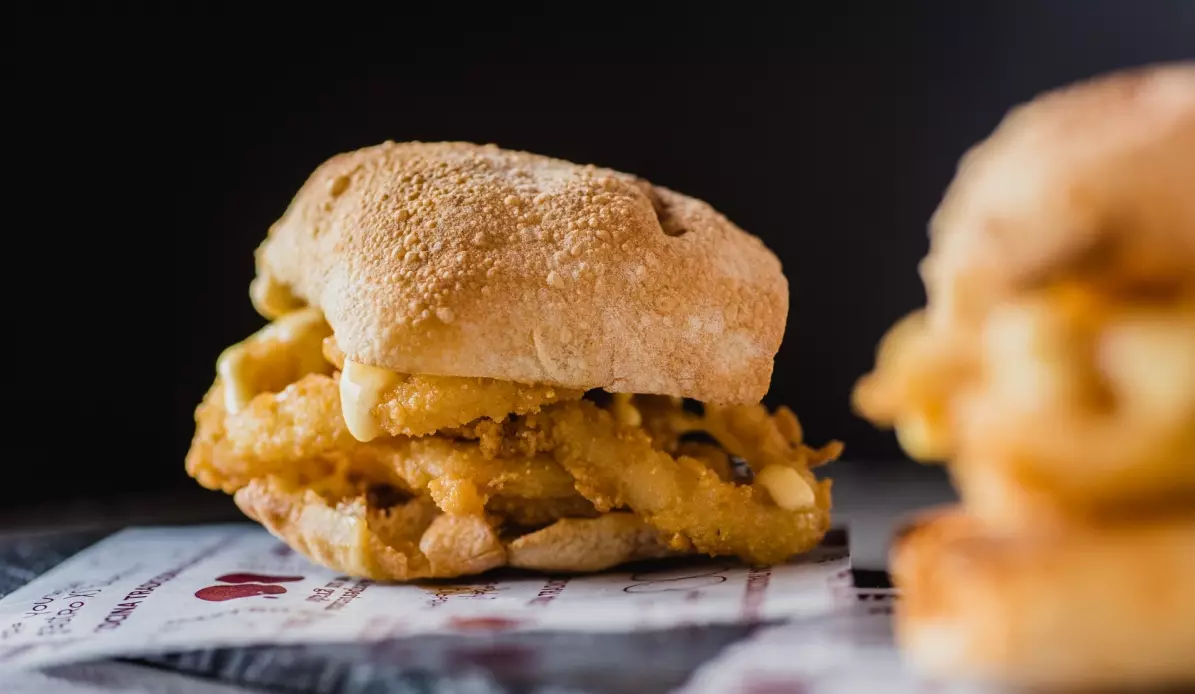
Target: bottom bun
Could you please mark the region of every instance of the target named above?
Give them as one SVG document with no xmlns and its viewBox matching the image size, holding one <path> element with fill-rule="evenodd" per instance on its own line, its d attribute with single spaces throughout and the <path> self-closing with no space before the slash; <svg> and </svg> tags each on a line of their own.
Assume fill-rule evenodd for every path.
<svg viewBox="0 0 1195 694">
<path fill-rule="evenodd" d="M 1035 534 L 998 533 L 954 507 L 924 515 L 902 531 L 894 541 L 891 559 L 892 578 L 903 594 L 896 613 L 896 637 L 910 665 L 926 676 L 988 681 L 1021 686 L 1073 689 L 1161 687 L 1195 685 L 1195 508 L 1180 515 L 1092 528 L 1073 527 Z"/>
<path fill-rule="evenodd" d="M 301 554 L 335 571 L 382 581 L 405 581 L 452 578 L 473 575 L 504 566 L 563 573 L 596 572 L 629 562 L 676 555 L 659 532 L 631 513 L 613 512 L 589 518 L 562 518 L 543 528 L 512 538 L 502 538 L 492 518 L 482 515 L 443 513 L 430 498 L 417 497 L 374 500 L 369 493 L 331 503 L 311 488 L 291 488 L 277 479 L 259 478 L 237 491 L 234 498 L 241 510 Z"/>
</svg>

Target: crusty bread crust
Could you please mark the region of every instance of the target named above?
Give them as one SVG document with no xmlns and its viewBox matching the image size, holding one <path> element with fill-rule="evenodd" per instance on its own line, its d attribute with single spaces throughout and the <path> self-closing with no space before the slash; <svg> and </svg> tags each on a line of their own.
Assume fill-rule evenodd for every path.
<svg viewBox="0 0 1195 694">
<path fill-rule="evenodd" d="M 406 373 L 484 377 L 563 386 L 690 397 L 709 402 L 757 402 L 766 393 L 788 315 L 788 287 L 778 259 L 755 237 L 741 230 L 707 204 L 622 173 L 535 155 L 464 143 L 388 143 L 332 157 L 312 174 L 257 252 L 258 276 L 285 285 L 297 298 L 322 308 L 341 348 L 352 359 Z"/>
<path fill-rule="evenodd" d="M 1119 281 L 1162 276 L 1192 277 L 1195 266 L 1195 61 L 1122 71 L 1058 89 L 1013 109 L 987 139 L 970 150 L 960 161 L 958 172 L 931 222 L 931 251 L 920 267 L 928 292 L 931 321 L 951 322 L 961 315 L 974 317 L 1009 294 L 1058 276 L 1086 272 L 1105 275 L 1102 280 Z"/>
<path fill-rule="evenodd" d="M 1195 507 L 1181 514 L 1087 529 L 1075 527 L 1032 535 L 999 533 L 955 508 L 926 513 L 895 539 L 890 563 L 893 580 L 902 592 L 896 615 L 896 636 L 911 664 L 926 675 L 997 681 L 1021 686 L 1134 691 L 1139 687 L 1195 685 L 1195 678 L 1195 556 Z"/>
</svg>

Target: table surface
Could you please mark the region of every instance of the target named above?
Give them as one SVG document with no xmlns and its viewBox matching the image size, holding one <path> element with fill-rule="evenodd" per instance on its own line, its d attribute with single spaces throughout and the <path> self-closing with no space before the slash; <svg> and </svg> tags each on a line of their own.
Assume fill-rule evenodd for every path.
<svg viewBox="0 0 1195 694">
<path fill-rule="evenodd" d="M 749 626 L 720 626 L 625 634 L 530 633 L 497 637 L 423 637 L 370 645 L 326 645 L 212 649 L 138 659 L 135 663 L 207 683 L 218 682 L 243 687 L 245 691 L 325 692 L 339 694 L 393 691 L 426 692 L 644 692 L 668 691 L 682 684 L 695 668 L 750 632 Z M 209 523 L 243 519 L 227 496 L 198 492 L 59 504 L 44 508 L 7 508 L 0 513 L 0 595 L 5 594 L 112 531 L 130 525 Z M 839 461 L 823 469 L 834 481 L 835 524 L 849 528 L 852 557 L 858 581 L 883 583 L 888 539 L 899 520 L 914 510 L 956 499 L 943 471 L 906 462 L 897 464 Z M 63 677 L 79 670 L 66 668 Z"/>
</svg>

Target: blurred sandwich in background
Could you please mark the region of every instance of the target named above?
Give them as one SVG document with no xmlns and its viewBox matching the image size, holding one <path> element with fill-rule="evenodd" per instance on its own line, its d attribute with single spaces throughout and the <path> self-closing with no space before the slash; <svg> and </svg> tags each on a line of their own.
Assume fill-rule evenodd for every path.
<svg viewBox="0 0 1195 694">
<path fill-rule="evenodd" d="M 1195 62 L 1134 69 L 1067 86 L 1013 109 L 988 139 L 968 152 L 931 223 L 931 249 L 921 268 L 928 304 L 896 325 L 881 343 L 875 370 L 860 381 L 854 395 L 857 410 L 876 424 L 894 427 L 903 448 L 917 460 L 947 462 L 963 505 L 920 518 L 893 543 L 892 574 L 905 596 L 898 612 L 898 637 L 910 661 L 928 674 L 996 680 L 1023 685 L 1112 688 L 1195 684 L 1195 447 Z"/>
</svg>

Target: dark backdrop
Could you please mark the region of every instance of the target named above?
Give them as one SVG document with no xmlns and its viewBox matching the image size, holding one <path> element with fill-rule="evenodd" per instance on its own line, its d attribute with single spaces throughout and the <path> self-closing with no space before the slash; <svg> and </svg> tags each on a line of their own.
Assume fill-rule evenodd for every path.
<svg viewBox="0 0 1195 694">
<path fill-rule="evenodd" d="M 925 224 L 964 149 L 990 131 L 1007 107 L 1048 88 L 1114 68 L 1195 55 L 1195 2 L 1057 0 L 1012 2 L 808 3 L 784 16 L 723 4 L 717 15 L 649 10 L 642 4 L 482 12 L 450 6 L 448 15 L 388 18 L 324 6 L 338 16 L 295 13 L 301 28 L 248 26 L 244 17 L 172 16 L 131 13 L 33 19 L 13 31 L 29 47 L 13 69 L 14 152 L 9 213 L 25 221 L 7 234 L 14 383 L 13 470 L 42 482 L 6 485 L 5 497 L 25 502 L 185 487 L 182 461 L 191 433 L 193 407 L 211 382 L 218 351 L 261 325 L 247 298 L 254 249 L 311 169 L 333 153 L 390 139 L 458 139 L 487 142 L 625 170 L 707 200 L 777 251 L 791 283 L 792 309 L 769 400 L 793 405 L 813 442 L 842 437 L 850 457 L 899 460 L 893 438 L 854 418 L 848 406 L 851 385 L 870 365 L 875 343 L 889 324 L 924 300 L 915 265 L 927 248 Z"/>
</svg>

